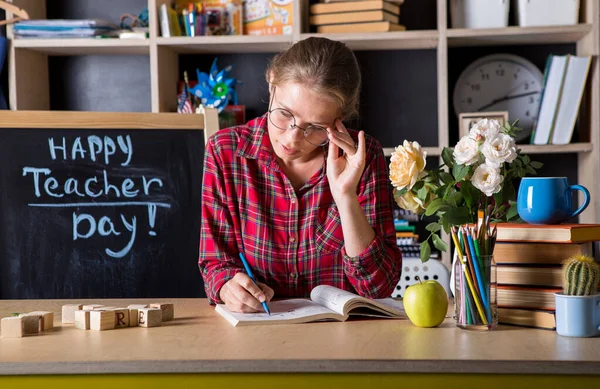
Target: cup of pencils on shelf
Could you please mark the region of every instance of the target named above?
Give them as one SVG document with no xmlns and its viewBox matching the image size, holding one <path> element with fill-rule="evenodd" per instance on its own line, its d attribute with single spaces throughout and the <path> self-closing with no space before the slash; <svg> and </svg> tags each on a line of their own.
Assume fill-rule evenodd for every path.
<svg viewBox="0 0 600 389">
<path fill-rule="evenodd" d="M 516 127 L 516 121 L 503 126 L 496 120 L 483 119 L 474 124 L 467 135 L 460 139 L 454 148 L 443 147 L 439 168 L 425 169 L 427 155 L 418 142 L 404 141 L 392 154 L 389 168 L 394 198 L 399 207 L 410 211 L 430 221 L 425 228 L 430 233 L 420 244 L 420 257 L 422 262 L 428 261 L 431 254 L 431 244 L 440 251 L 447 251 L 448 245 L 441 235 L 442 231 L 450 236 L 455 249 L 453 262 L 455 303 L 455 319 L 460 328 L 491 330 L 497 326 L 496 279 L 493 256 L 495 240 L 495 223 L 519 220 L 516 199 L 515 181 L 527 175 L 535 175 L 542 164 L 531 160 L 517 148 L 515 137 L 520 128 Z"/>
</svg>

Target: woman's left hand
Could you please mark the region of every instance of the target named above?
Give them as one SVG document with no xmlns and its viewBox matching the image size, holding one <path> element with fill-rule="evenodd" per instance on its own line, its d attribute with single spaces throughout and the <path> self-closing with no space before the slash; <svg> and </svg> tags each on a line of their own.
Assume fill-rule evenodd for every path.
<svg viewBox="0 0 600 389">
<path fill-rule="evenodd" d="M 337 202 L 342 200 L 345 195 L 349 194 L 356 195 L 356 190 L 365 166 L 366 155 L 365 146 L 365 136 L 363 131 L 360 131 L 358 137 L 358 144 L 357 146 L 340 119 L 336 119 L 335 124 L 336 129 L 328 129 L 329 133 L 329 146 L 327 162 L 327 175 L 330 187 L 333 197 Z M 339 153 L 340 147 L 344 153 L 340 156 Z"/>
</svg>

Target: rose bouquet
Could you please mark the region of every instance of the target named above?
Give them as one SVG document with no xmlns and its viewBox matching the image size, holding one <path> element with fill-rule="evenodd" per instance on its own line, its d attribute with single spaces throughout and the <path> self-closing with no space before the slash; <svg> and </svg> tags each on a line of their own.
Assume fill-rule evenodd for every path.
<svg viewBox="0 0 600 389">
<path fill-rule="evenodd" d="M 453 149 L 445 147 L 441 154 L 443 163 L 438 169 L 426 170 L 426 153 L 417 142 L 410 142 L 406 140 L 392 152 L 390 167 L 390 179 L 394 189 L 394 199 L 401 208 L 423 215 L 435 218 L 425 228 L 431 234 L 420 244 L 420 256 L 423 263 L 429 259 L 431 252 L 430 241 L 439 251 L 447 251 L 447 245 L 438 234 L 441 229 L 450 234 L 451 227 L 474 223 L 484 214 L 487 219 L 493 221 L 513 221 L 518 219 L 516 204 L 516 193 L 513 180 L 530 174 L 535 175 L 542 164 L 532 161 L 517 148 L 514 137 L 519 128 L 514 123 L 501 127 L 498 121 L 485 119 L 476 123 L 470 130 L 469 134 L 460 139 Z"/>
</svg>

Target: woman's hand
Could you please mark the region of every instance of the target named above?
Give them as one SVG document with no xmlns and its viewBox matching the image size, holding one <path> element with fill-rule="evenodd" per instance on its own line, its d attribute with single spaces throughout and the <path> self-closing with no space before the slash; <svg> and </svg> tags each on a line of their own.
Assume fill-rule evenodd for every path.
<svg viewBox="0 0 600 389">
<path fill-rule="evenodd" d="M 327 174 L 333 198 L 336 202 L 340 202 L 346 194 L 356 195 L 356 189 L 365 167 L 366 152 L 365 149 L 365 136 L 363 131 L 360 131 L 358 137 L 358 144 L 357 146 L 340 119 L 336 119 L 335 124 L 335 129 L 328 128 L 329 136 L 329 146 L 327 162 Z M 339 149 L 343 149 L 343 154 L 339 157 Z"/>
<path fill-rule="evenodd" d="M 240 272 L 222 286 L 220 292 L 220 298 L 231 311 L 245 313 L 258 312 L 262 312 L 263 308 L 261 304 L 263 301 L 270 302 L 274 295 L 274 290 L 262 283 L 258 282 L 258 287 L 247 274 Z"/>
</svg>

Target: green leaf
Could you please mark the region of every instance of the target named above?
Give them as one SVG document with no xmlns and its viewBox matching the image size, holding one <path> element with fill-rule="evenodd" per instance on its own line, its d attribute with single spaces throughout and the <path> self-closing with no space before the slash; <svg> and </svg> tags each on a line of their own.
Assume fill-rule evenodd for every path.
<svg viewBox="0 0 600 389">
<path fill-rule="evenodd" d="M 513 218 L 518 215 L 518 211 L 516 202 L 512 202 L 510 207 L 506 215 L 507 220 L 509 220 Z"/>
<path fill-rule="evenodd" d="M 415 191 L 413 192 L 417 192 L 424 186 L 424 182 L 420 180 L 418 180 L 414 185 L 411 190 Z"/>
<path fill-rule="evenodd" d="M 470 208 L 474 205 L 476 205 L 481 193 L 479 190 L 472 185 L 471 181 L 461 181 L 460 191 L 463 197 L 468 208 Z"/>
<path fill-rule="evenodd" d="M 394 191 L 394 196 L 396 197 L 400 197 L 405 194 L 408 190 L 405 186 L 404 188 L 400 189 L 395 188 Z"/>
<path fill-rule="evenodd" d="M 427 240 L 420 244 L 420 258 L 422 263 L 424 263 L 428 261 L 431 255 L 431 248 Z"/>
<path fill-rule="evenodd" d="M 454 177 L 450 174 L 446 172 L 441 172 L 440 174 L 440 178 L 444 184 L 450 184 L 454 182 Z"/>
<path fill-rule="evenodd" d="M 442 158 L 446 166 L 451 169 L 453 168 L 454 164 L 453 150 L 449 148 L 445 147 L 444 146 L 442 153 Z"/>
<path fill-rule="evenodd" d="M 467 175 L 469 173 L 470 167 L 465 165 L 454 165 L 453 172 L 454 177 L 457 182 L 462 181 Z"/>
<path fill-rule="evenodd" d="M 529 165 L 527 165 L 526 168 L 527 173 L 528 173 L 532 175 L 536 175 L 537 173 L 535 169 L 533 167 Z"/>
<path fill-rule="evenodd" d="M 525 155 L 522 158 L 523 163 L 527 165 L 528 163 L 529 165 L 531 161 L 529 156 Z"/>
<path fill-rule="evenodd" d="M 417 191 L 417 196 L 421 201 L 425 201 L 428 193 L 428 188 L 425 186 L 422 187 L 422 188 Z"/>
<path fill-rule="evenodd" d="M 432 235 L 434 247 L 439 250 L 445 252 L 446 252 L 447 248 L 447 244 L 443 241 L 439 235 L 435 234 L 433 235 Z"/>
<path fill-rule="evenodd" d="M 426 216 L 430 216 L 434 214 L 438 211 L 444 211 L 450 208 L 443 199 L 437 198 L 431 202 L 427 208 L 425 214 Z"/>
<path fill-rule="evenodd" d="M 519 167 L 523 166 L 523 162 L 518 158 L 514 160 L 511 164 L 512 165 L 516 166 L 514 167 Z"/>
<path fill-rule="evenodd" d="M 543 163 L 535 161 L 532 161 L 530 164 L 533 168 L 537 170 L 538 169 L 542 168 L 543 164 Z"/>
<path fill-rule="evenodd" d="M 439 223 L 433 222 L 431 223 L 429 223 L 425 228 L 426 230 L 431 232 L 434 233 L 440 230 L 441 229 L 441 225 Z"/>
<path fill-rule="evenodd" d="M 471 215 L 469 209 L 466 207 L 462 207 L 458 208 L 452 208 L 446 211 L 444 215 L 444 219 L 451 225 L 460 225 L 472 222 L 471 221 Z"/>
<path fill-rule="evenodd" d="M 454 192 L 449 194 L 446 200 L 451 206 L 456 207 L 462 202 L 463 196 L 460 192 Z"/>
</svg>

